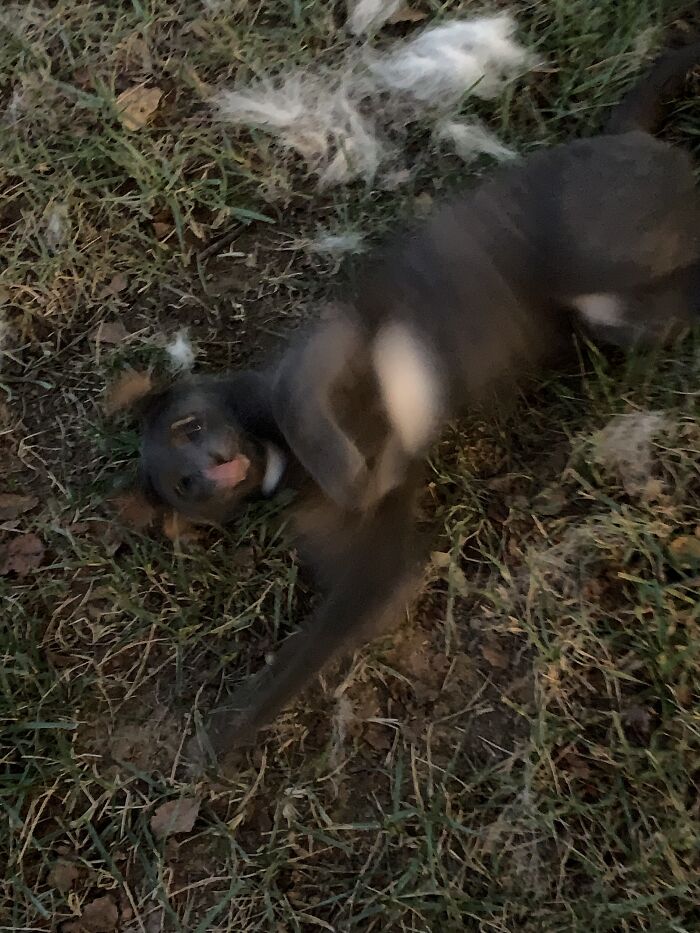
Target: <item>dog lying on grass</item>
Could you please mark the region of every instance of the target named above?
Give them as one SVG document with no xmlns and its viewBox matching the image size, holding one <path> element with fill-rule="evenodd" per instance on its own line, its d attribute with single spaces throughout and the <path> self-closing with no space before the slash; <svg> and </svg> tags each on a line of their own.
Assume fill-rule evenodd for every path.
<svg viewBox="0 0 700 933">
<path fill-rule="evenodd" d="M 688 71 L 700 62 L 700 42 L 664 55 L 612 113 L 604 133 L 535 153 L 439 208 L 424 223 L 372 257 L 352 296 L 333 317 L 290 346 L 279 365 L 267 371 L 186 380 L 147 398 L 144 411 L 141 471 L 148 495 L 199 522 L 227 522 L 250 495 L 272 495 L 284 484 L 307 490 L 299 511 L 299 535 L 310 563 L 328 592 L 308 626 L 285 641 L 272 664 L 231 696 L 210 718 L 207 740 L 217 755 L 250 740 L 339 652 L 367 636 L 375 620 L 402 607 L 416 562 L 413 504 L 423 458 L 446 422 L 466 405 L 482 400 L 496 385 L 561 355 L 577 328 L 598 339 L 625 347 L 667 341 L 696 318 L 700 307 L 700 201 L 688 155 L 652 136 L 662 120 L 665 102 L 677 93 Z"/>
</svg>

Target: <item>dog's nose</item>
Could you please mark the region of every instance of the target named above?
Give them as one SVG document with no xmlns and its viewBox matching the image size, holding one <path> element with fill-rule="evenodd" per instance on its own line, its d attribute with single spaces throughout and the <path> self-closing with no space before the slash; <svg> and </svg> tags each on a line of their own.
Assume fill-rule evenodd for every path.
<svg viewBox="0 0 700 933">
<path fill-rule="evenodd" d="M 191 473 L 182 476 L 178 482 L 176 488 L 178 495 L 183 499 L 190 502 L 201 500 L 207 496 L 211 489 L 211 482 L 199 473 Z"/>
</svg>

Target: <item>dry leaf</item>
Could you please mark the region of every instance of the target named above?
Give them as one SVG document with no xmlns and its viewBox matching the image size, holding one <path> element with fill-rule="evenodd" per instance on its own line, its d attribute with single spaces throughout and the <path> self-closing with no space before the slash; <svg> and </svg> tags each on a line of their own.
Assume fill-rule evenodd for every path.
<svg viewBox="0 0 700 933">
<path fill-rule="evenodd" d="M 208 23 L 204 20 L 200 18 L 196 18 L 183 28 L 183 34 L 187 34 L 190 33 L 201 39 L 211 41 L 211 29 Z"/>
<path fill-rule="evenodd" d="M 518 483 L 519 478 L 517 474 L 510 473 L 506 473 L 488 479 L 485 484 L 487 488 L 495 492 L 505 493 L 509 493 L 513 491 L 513 487 Z"/>
<path fill-rule="evenodd" d="M 371 723 L 363 730 L 363 743 L 370 746 L 371 748 L 380 753 L 389 751 L 393 743 L 393 734 L 387 727 L 379 724 Z"/>
<path fill-rule="evenodd" d="M 194 798 L 183 798 L 176 800 L 170 801 L 158 807 L 150 821 L 151 828 L 155 836 L 160 839 L 164 838 L 170 834 L 188 833 L 192 830 L 200 809 L 200 801 Z"/>
<path fill-rule="evenodd" d="M 117 108 L 121 122 L 126 129 L 135 130 L 142 128 L 149 123 L 151 118 L 156 111 L 163 95 L 162 89 L 155 87 L 149 88 L 142 84 L 128 89 L 120 94 L 116 101 Z"/>
<path fill-rule="evenodd" d="M 44 555 L 44 546 L 40 538 L 32 532 L 14 538 L 5 549 L 0 567 L 0 573 L 4 575 L 13 573 L 22 578 L 40 565 Z"/>
<path fill-rule="evenodd" d="M 499 670 L 504 670 L 509 667 L 510 660 L 508 656 L 497 647 L 483 644 L 481 647 L 481 653 L 485 660 L 493 667 Z"/>
<path fill-rule="evenodd" d="M 160 933 L 164 928 L 164 908 L 157 908 L 149 915 L 146 921 L 146 933 Z"/>
<path fill-rule="evenodd" d="M 64 924 L 61 928 L 64 933 L 111 933 L 118 928 L 119 920 L 118 910 L 115 901 L 110 895 L 99 898 L 87 904 L 84 909 L 81 918 L 77 921 Z"/>
<path fill-rule="evenodd" d="M 670 550 L 673 556 L 681 565 L 686 567 L 693 566 L 700 563 L 700 538 L 689 536 L 681 536 L 674 539 L 670 545 Z"/>
<path fill-rule="evenodd" d="M 38 497 L 22 495 L 10 493 L 2 493 L 0 496 L 0 520 L 11 520 L 32 509 L 38 504 Z"/>
<path fill-rule="evenodd" d="M 435 568 L 442 570 L 449 568 L 451 561 L 451 556 L 450 552 L 433 551 L 431 554 L 431 561 Z"/>
<path fill-rule="evenodd" d="M 150 374 L 145 372 L 128 371 L 109 387 L 106 393 L 103 406 L 106 415 L 111 416 L 130 407 L 137 401 L 149 394 L 153 388 L 153 382 Z"/>
<path fill-rule="evenodd" d="M 84 90 L 90 89 L 93 85 L 93 76 L 88 68 L 79 68 L 74 71 L 72 77 L 73 83 Z"/>
<path fill-rule="evenodd" d="M 407 5 L 399 8 L 396 12 L 391 15 L 387 21 L 390 24 L 415 23 L 423 21 L 427 18 L 427 13 L 412 9 Z"/>
<path fill-rule="evenodd" d="M 242 546 L 235 550 L 231 558 L 231 566 L 240 571 L 246 571 L 251 570 L 255 567 L 256 559 L 256 553 L 254 548 L 249 546 L 246 547 Z"/>
<path fill-rule="evenodd" d="M 112 501 L 117 510 L 120 520 L 128 526 L 137 530 L 143 530 L 153 523 L 156 515 L 156 510 L 139 491 L 116 496 Z"/>
<path fill-rule="evenodd" d="M 680 705 L 686 708 L 692 706 L 693 692 L 689 685 L 680 685 L 673 689 L 677 701 Z"/>
<path fill-rule="evenodd" d="M 532 675 L 526 674 L 511 681 L 507 689 L 507 696 L 519 703 L 525 704 L 530 702 L 533 698 L 534 689 Z"/>
<path fill-rule="evenodd" d="M 175 229 L 174 224 L 158 221 L 153 223 L 153 230 L 156 237 L 160 240 L 166 239 Z"/>
<path fill-rule="evenodd" d="M 651 729 L 652 719 L 650 712 L 646 709 L 638 705 L 633 705 L 624 711 L 623 716 L 626 723 L 640 734 L 645 736 L 649 734 Z"/>
<path fill-rule="evenodd" d="M 69 526 L 70 530 L 75 534 L 88 533 L 91 539 L 99 542 L 101 547 L 107 551 L 110 556 L 116 553 L 124 540 L 119 527 L 116 522 L 104 520 L 95 520 L 88 523 L 78 523 L 78 529 L 74 526 Z M 80 530 L 82 524 L 83 531 Z"/>
<path fill-rule="evenodd" d="M 52 651 L 51 649 L 46 649 L 45 656 L 50 665 L 59 669 L 65 669 L 77 664 L 80 661 L 75 656 Z M 49 875 L 49 881 L 51 881 L 51 875 Z"/>
<path fill-rule="evenodd" d="M 589 779 L 592 773 L 592 770 L 584 759 L 574 753 L 570 753 L 566 758 L 565 765 L 568 771 L 573 777 L 581 779 Z"/>
<path fill-rule="evenodd" d="M 114 345 L 120 345 L 126 340 L 128 333 L 125 327 L 122 323 L 118 322 L 102 322 L 89 337 L 95 343 Z"/>
<path fill-rule="evenodd" d="M 172 512 L 165 516 L 163 523 L 163 532 L 170 541 L 182 543 L 189 543 L 198 541 L 203 536 L 204 531 L 190 522 L 184 517 L 175 512 Z"/>
<path fill-rule="evenodd" d="M 451 590 L 461 596 L 468 596 L 469 589 L 467 580 L 464 571 L 454 561 L 453 555 L 449 552 L 435 551 L 431 553 L 431 563 L 441 578 L 447 580 Z"/>
<path fill-rule="evenodd" d="M 109 297 L 116 296 L 126 288 L 128 284 L 128 277 L 123 273 L 116 273 L 110 281 L 100 292 L 98 296 L 99 299 L 105 299 Z"/>
<path fill-rule="evenodd" d="M 48 878 L 49 885 L 62 893 L 68 892 L 80 876 L 80 871 L 77 865 L 73 863 L 61 860 L 56 863 L 49 873 Z"/>
<path fill-rule="evenodd" d="M 565 490 L 560 487 L 554 486 L 544 491 L 536 497 L 534 505 L 538 513 L 544 516 L 557 516 L 565 509 L 569 501 Z"/>
</svg>

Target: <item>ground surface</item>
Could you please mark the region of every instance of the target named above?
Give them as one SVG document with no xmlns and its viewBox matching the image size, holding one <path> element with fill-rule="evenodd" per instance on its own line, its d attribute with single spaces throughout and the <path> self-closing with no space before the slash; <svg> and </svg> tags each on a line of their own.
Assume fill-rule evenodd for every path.
<svg viewBox="0 0 700 933">
<path fill-rule="evenodd" d="M 413 174 L 398 192 L 376 194 L 359 184 L 320 196 L 299 164 L 281 159 L 262 139 L 212 126 L 204 102 L 211 88 L 281 61 L 332 60 L 346 42 L 341 5 L 320 0 L 47 2 L 2 4 L 0 59 L 3 303 L 0 685 L 1 929 L 84 931 L 491 931 L 693 931 L 699 929 L 700 803 L 699 613 L 700 502 L 697 338 L 662 356 L 625 362 L 589 354 L 496 418 L 459 425 L 434 454 L 424 510 L 436 544 L 420 604 L 399 634 L 359 655 L 341 691 L 331 678 L 285 715 L 263 744 L 218 781 L 190 781 L 180 759 L 191 716 L 260 661 L 309 604 L 273 509 L 252 511 L 237 527 L 178 547 L 156 529 L 145 534 L 114 521 L 105 498 L 132 468 L 137 439 L 132 425 L 106 422 L 99 401 L 106 385 L 126 364 L 163 366 L 163 342 L 186 323 L 205 369 L 258 358 L 328 290 L 336 266 L 298 245 L 318 231 L 355 227 L 372 235 L 456 180 L 460 166 L 415 129 Z M 547 63 L 481 115 L 507 141 L 524 150 L 591 129 L 678 18 L 682 5 L 652 0 L 524 0 L 516 6 L 523 35 Z M 115 115 L 115 96 L 144 82 L 164 93 L 151 123 L 130 132 Z M 670 133 L 692 146 L 700 130 L 697 99 L 678 108 Z M 421 0 L 414 7 L 431 18 L 479 10 L 479 3 Z M 387 37 L 417 28 L 409 23 L 387 28 Z"/>
</svg>

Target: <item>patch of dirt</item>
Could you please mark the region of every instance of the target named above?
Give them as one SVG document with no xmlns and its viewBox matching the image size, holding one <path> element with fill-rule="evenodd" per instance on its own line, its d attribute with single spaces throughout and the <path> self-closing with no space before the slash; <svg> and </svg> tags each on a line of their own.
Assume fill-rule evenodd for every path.
<svg viewBox="0 0 700 933">
<path fill-rule="evenodd" d="M 221 245 L 202 261 L 200 278 L 183 274 L 124 309 L 121 318 L 131 333 L 155 332 L 167 339 L 184 328 L 188 329 L 192 342 L 199 350 L 198 365 L 217 370 L 259 365 L 277 352 L 289 331 L 316 313 L 315 302 L 321 302 L 325 286 L 323 273 L 328 271 L 326 262 L 293 245 L 291 240 L 278 233 L 269 233 L 260 225 L 249 228 L 239 224 L 232 227 L 229 234 L 220 237 Z M 285 214 L 285 228 L 295 230 L 295 222 L 303 223 L 303 214 L 298 218 L 290 211 Z M 218 243 L 215 237 L 204 252 L 208 252 Z"/>
<path fill-rule="evenodd" d="M 40 566 L 44 558 L 45 548 L 43 543 L 37 535 L 32 533 L 28 533 L 13 537 L 0 552 L 0 575 L 15 575 L 21 579 L 29 575 Z"/>
<path fill-rule="evenodd" d="M 528 732 L 527 720 L 516 712 L 533 700 L 533 684 L 529 660 L 520 637 L 492 633 L 487 622 L 473 620 L 468 600 L 457 599 L 452 609 L 457 645 L 445 650 L 444 601 L 431 598 L 418 607 L 412 619 L 404 623 L 395 633 L 363 651 L 359 673 L 345 681 L 337 666 L 323 677 L 325 688 L 318 684 L 297 700 L 268 737 L 275 744 L 283 737 L 309 749 L 333 745 L 333 757 L 356 756 L 371 770 L 380 758 L 389 754 L 396 741 L 430 743 L 435 761 L 450 759 L 458 742 L 471 765 L 478 767 L 509 757 Z M 248 762 L 246 752 L 227 758 L 226 773 L 233 775 Z M 336 691 L 343 684 L 340 706 Z"/>
<path fill-rule="evenodd" d="M 184 735 L 185 723 L 163 700 L 142 690 L 138 698 L 133 698 L 111 718 L 87 716 L 88 722 L 80 728 L 76 744 L 76 753 L 81 756 L 91 757 L 96 756 L 99 760 L 109 762 L 116 768 L 126 765 L 145 773 L 157 772 L 166 775 L 170 774 L 176 762 Z"/>
</svg>

